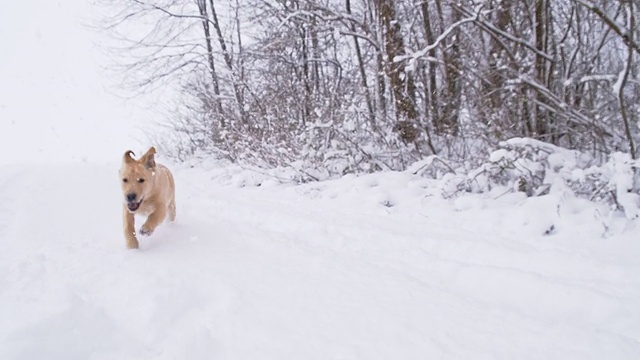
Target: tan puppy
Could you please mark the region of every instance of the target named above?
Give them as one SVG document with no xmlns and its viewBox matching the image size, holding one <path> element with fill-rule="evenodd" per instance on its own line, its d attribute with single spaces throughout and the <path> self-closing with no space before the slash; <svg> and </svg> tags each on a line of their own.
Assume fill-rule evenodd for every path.
<svg viewBox="0 0 640 360">
<path fill-rule="evenodd" d="M 132 157 L 133 152 L 129 150 L 124 154 L 122 166 L 120 170 L 120 177 L 124 198 L 123 210 L 124 230 L 126 244 L 129 249 L 135 249 L 140 247 L 136 236 L 134 218 L 135 214 L 148 215 L 147 219 L 140 229 L 140 235 L 150 235 L 160 223 L 164 221 L 167 215 L 170 221 L 174 221 L 176 216 L 175 195 L 175 185 L 173 177 L 169 169 L 160 164 L 156 164 L 154 156 L 157 151 L 152 146 L 138 161 Z"/>
</svg>

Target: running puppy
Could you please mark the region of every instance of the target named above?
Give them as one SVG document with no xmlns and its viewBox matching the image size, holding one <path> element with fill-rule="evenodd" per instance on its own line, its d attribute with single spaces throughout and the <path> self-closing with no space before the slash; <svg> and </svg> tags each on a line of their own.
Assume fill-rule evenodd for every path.
<svg viewBox="0 0 640 360">
<path fill-rule="evenodd" d="M 173 177 L 168 168 L 155 162 L 156 149 L 152 146 L 140 159 L 136 160 L 131 156 L 135 154 L 130 150 L 124 153 L 122 166 L 120 170 L 120 177 L 124 198 L 123 211 L 124 231 L 127 248 L 132 249 L 137 249 L 139 245 L 135 230 L 134 215 L 139 214 L 149 216 L 140 229 L 140 235 L 150 235 L 159 224 L 163 222 L 168 215 L 169 221 L 174 221 L 176 216 L 175 195 L 175 185 Z"/>
</svg>

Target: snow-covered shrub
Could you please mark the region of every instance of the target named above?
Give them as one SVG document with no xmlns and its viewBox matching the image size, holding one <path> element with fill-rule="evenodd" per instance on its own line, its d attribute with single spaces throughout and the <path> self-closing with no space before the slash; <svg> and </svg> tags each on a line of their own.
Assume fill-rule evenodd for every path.
<svg viewBox="0 0 640 360">
<path fill-rule="evenodd" d="M 589 166 L 593 161 L 590 157 L 577 151 L 565 149 L 560 147 L 530 138 L 513 138 L 499 144 L 500 148 L 490 154 L 489 161 L 478 170 L 485 172 L 489 180 L 485 182 L 488 187 L 493 185 L 512 186 L 516 191 L 524 192 L 529 196 L 536 196 L 548 193 L 554 184 L 564 183 L 572 178 L 572 173 L 575 169 Z"/>
<path fill-rule="evenodd" d="M 623 211 L 628 218 L 632 219 L 640 217 L 640 170 L 640 162 L 632 159 L 629 154 L 617 152 L 611 154 L 607 162 L 598 165 L 593 157 L 582 152 L 570 150 L 530 138 L 515 138 L 500 142 L 498 149 L 491 152 L 486 162 L 468 172 L 461 165 L 455 168 L 439 157 L 432 156 L 413 165 L 408 171 L 418 175 L 439 179 L 439 184 L 443 197 L 450 198 L 466 192 L 477 193 L 488 192 L 497 187 L 502 187 L 512 191 L 525 193 L 529 196 L 540 196 L 552 193 L 564 194 L 569 193 L 594 201 L 610 203 Z"/>
<path fill-rule="evenodd" d="M 620 209 L 624 211 L 626 218 L 633 219 L 640 217 L 640 202 L 639 187 L 640 179 L 638 175 L 640 164 L 639 160 L 633 160 L 629 154 L 618 152 L 611 154 L 608 161 L 603 166 L 586 169 L 582 172 L 583 183 L 591 183 L 594 190 L 590 197 L 592 200 L 601 200 L 606 199 L 613 203 Z"/>
</svg>

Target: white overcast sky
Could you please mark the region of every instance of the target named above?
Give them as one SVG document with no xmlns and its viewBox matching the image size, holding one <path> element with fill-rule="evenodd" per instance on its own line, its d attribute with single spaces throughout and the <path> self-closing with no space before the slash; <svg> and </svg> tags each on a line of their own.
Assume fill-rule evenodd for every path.
<svg viewBox="0 0 640 360">
<path fill-rule="evenodd" d="M 143 109 L 139 100 L 132 99 L 125 101 L 113 94 L 115 83 L 102 68 L 109 63 L 95 45 L 101 41 L 101 35 L 85 26 L 99 9 L 94 9 L 88 0 L 24 0 L 0 2 L 0 163 L 33 162 L 106 161 L 119 158 L 126 149 L 140 150 L 148 141 L 140 129 L 146 127 L 152 115 Z"/>
</svg>

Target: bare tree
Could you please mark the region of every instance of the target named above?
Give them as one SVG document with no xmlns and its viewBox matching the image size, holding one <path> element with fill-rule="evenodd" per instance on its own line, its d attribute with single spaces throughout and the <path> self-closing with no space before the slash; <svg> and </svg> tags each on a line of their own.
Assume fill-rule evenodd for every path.
<svg viewBox="0 0 640 360">
<path fill-rule="evenodd" d="M 418 115 L 415 104 L 415 87 L 412 75 L 405 71 L 405 66 L 396 59 L 405 55 L 405 49 L 403 37 L 401 32 L 400 23 L 396 17 L 396 12 L 393 0 L 376 0 L 375 2 L 377 12 L 383 31 L 385 55 L 384 58 L 384 67 L 388 76 L 392 93 L 394 97 L 396 110 L 398 114 L 397 122 L 401 125 L 405 124 L 401 129 L 403 136 L 407 142 L 415 140 L 415 135 L 409 130 L 418 117 Z"/>
</svg>

